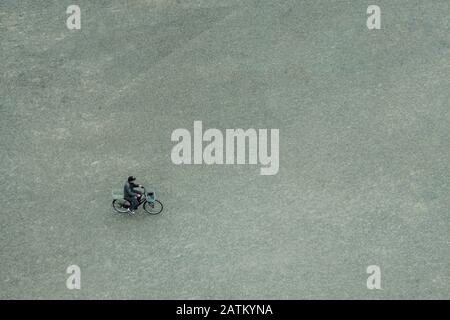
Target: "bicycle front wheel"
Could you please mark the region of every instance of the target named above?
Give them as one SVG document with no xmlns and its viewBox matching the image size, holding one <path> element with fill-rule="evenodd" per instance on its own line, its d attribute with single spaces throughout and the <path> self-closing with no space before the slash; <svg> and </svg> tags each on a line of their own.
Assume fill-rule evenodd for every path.
<svg viewBox="0 0 450 320">
<path fill-rule="evenodd" d="M 146 212 L 152 215 L 160 214 L 163 209 L 163 206 L 161 202 L 157 200 L 152 201 L 154 202 L 145 202 L 143 207 Z"/>
</svg>

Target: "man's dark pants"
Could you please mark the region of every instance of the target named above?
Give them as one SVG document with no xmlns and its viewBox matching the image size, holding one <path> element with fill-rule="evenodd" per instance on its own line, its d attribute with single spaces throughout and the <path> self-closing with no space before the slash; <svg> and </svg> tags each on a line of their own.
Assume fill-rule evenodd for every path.
<svg viewBox="0 0 450 320">
<path fill-rule="evenodd" d="M 127 198 L 125 199 L 131 203 L 131 205 L 130 210 L 135 211 L 133 210 L 137 210 L 138 206 L 138 201 L 136 197 L 130 197 L 132 198 Z"/>
</svg>

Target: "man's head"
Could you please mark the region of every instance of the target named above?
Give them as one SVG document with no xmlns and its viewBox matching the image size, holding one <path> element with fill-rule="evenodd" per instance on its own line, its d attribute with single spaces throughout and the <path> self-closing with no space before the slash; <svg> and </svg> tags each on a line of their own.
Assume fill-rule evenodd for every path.
<svg viewBox="0 0 450 320">
<path fill-rule="evenodd" d="M 129 176 L 128 178 L 128 182 L 132 182 L 136 180 L 136 177 L 132 176 Z"/>
</svg>

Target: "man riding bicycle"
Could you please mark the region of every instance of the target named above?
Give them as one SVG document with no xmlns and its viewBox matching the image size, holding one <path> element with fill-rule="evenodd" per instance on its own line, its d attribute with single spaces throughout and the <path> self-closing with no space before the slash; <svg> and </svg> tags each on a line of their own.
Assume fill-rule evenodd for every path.
<svg viewBox="0 0 450 320">
<path fill-rule="evenodd" d="M 130 202 L 132 206 L 128 209 L 131 214 L 134 214 L 136 209 L 137 209 L 139 204 L 139 200 L 142 195 L 142 192 L 134 190 L 134 188 L 142 187 L 143 186 L 135 183 L 136 178 L 133 176 L 129 176 L 127 181 L 125 185 L 124 186 L 124 199 Z"/>
</svg>

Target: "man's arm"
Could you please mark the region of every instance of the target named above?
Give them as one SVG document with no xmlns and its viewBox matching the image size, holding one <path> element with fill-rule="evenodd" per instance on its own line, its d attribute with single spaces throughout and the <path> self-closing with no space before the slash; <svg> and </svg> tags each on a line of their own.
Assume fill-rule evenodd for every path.
<svg viewBox="0 0 450 320">
<path fill-rule="evenodd" d="M 142 194 L 142 192 L 138 190 L 134 190 L 134 188 L 138 188 L 142 187 L 142 186 L 138 184 L 132 183 L 131 187 L 135 193 L 140 194 Z"/>
<path fill-rule="evenodd" d="M 137 196 L 137 193 L 134 192 L 132 187 L 131 186 L 127 184 L 125 187 L 126 191 L 126 193 L 130 196 Z"/>
</svg>

